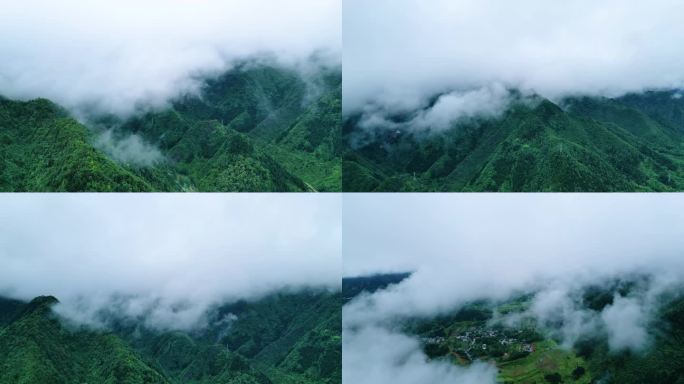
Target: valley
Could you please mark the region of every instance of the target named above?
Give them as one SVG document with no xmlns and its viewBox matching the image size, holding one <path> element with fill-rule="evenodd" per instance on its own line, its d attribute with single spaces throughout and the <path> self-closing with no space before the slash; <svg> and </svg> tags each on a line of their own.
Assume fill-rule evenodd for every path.
<svg viewBox="0 0 684 384">
<path fill-rule="evenodd" d="M 246 191 L 253 192 L 322 191 L 339 191 L 341 187 L 341 142 L 340 137 L 341 73 L 339 68 L 320 67 L 313 73 L 301 74 L 297 70 L 275 65 L 245 62 L 218 77 L 205 80 L 199 94 L 178 95 L 167 107 L 140 111 L 131 117 L 124 118 L 106 114 L 93 114 L 77 120 L 72 114 L 49 100 L 16 101 L 0 98 L 0 191 L 167 191 Z"/>
</svg>

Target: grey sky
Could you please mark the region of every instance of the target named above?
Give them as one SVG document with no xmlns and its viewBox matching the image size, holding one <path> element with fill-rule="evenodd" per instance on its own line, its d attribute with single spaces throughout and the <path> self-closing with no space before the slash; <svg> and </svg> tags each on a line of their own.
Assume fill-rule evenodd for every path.
<svg viewBox="0 0 684 384">
<path fill-rule="evenodd" d="M 346 377 L 354 377 L 359 363 L 374 375 L 358 377 L 357 383 L 390 382 L 458 382 L 496 383 L 496 371 L 479 364 L 460 370 L 426 359 L 417 340 L 398 331 L 397 322 L 410 317 L 429 317 L 453 311 L 466 302 L 478 299 L 505 299 L 515 292 L 537 292 L 527 315 L 534 316 L 553 330 L 568 348 L 580 335 L 604 333 L 612 350 L 637 350 L 647 347 L 650 339 L 648 322 L 657 311 L 660 295 L 683 288 L 684 274 L 684 196 L 680 194 L 497 194 L 348 194 L 343 197 L 343 255 L 345 276 L 366 275 L 381 272 L 414 271 L 414 275 L 399 284 L 371 295 L 362 295 L 343 308 L 344 350 L 343 371 Z M 583 286 L 605 283 L 613 277 L 630 277 L 634 272 L 652 277 L 648 285 L 625 297 L 616 297 L 613 304 L 598 312 L 588 311 L 577 297 Z"/>
<path fill-rule="evenodd" d="M 344 271 L 347 276 L 382 271 L 396 271 L 429 268 L 444 270 L 443 266 L 458 266 L 472 272 L 504 276 L 511 280 L 529 278 L 535 273 L 566 273 L 570 271 L 583 272 L 589 267 L 608 272 L 637 266 L 643 263 L 656 264 L 660 262 L 682 266 L 680 256 L 684 250 L 684 196 L 676 194 L 429 194 L 346 194 L 344 198 Z"/>
<path fill-rule="evenodd" d="M 465 92 L 496 85 L 538 93 L 551 99 L 573 94 L 614 95 L 651 88 L 681 87 L 684 82 L 684 51 L 680 43 L 684 37 L 684 25 L 680 19 L 684 11 L 684 3 L 673 0 L 658 0 L 642 2 L 574 0 L 560 3 L 541 0 L 525 0 L 512 2 L 503 0 L 379 0 L 375 1 L 347 0 L 344 4 L 343 34 L 344 44 L 344 108 L 346 113 L 367 110 L 373 105 L 389 112 L 405 111 L 426 106 L 427 98 L 441 92 Z"/>
<path fill-rule="evenodd" d="M 84 320 L 114 295 L 136 296 L 131 314 L 161 300 L 155 314 L 160 322 L 168 321 L 177 325 L 191 325 L 207 306 L 218 301 L 254 297 L 284 288 L 317 287 L 338 288 L 340 283 L 340 196 L 329 194 L 318 195 L 290 194 L 9 194 L 0 199 L 0 293 L 25 300 L 44 294 L 56 295 L 63 303 L 67 312 L 71 309 Z M 181 303 L 191 303 L 188 309 L 162 320 L 168 310 Z"/>
<path fill-rule="evenodd" d="M 232 61 L 265 52 L 273 54 L 282 63 L 295 64 L 318 50 L 325 50 L 330 60 L 339 63 L 341 51 L 340 0 L 294 0 L 285 2 L 274 0 L 210 0 L 196 1 L 174 0 L 133 0 L 103 1 L 67 0 L 56 2 L 48 0 L 27 0 L 14 2 L 3 2 L 0 18 L 0 94 L 12 98 L 49 98 L 71 109 L 87 109 L 124 114 L 129 113 L 137 106 L 159 106 L 178 93 L 195 90 L 198 77 L 227 69 Z"/>
</svg>

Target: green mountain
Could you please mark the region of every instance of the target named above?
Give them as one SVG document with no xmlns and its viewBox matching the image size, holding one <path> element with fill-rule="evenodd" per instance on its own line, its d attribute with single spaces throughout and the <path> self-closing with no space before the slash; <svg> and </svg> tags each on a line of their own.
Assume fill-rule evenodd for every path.
<svg viewBox="0 0 684 384">
<path fill-rule="evenodd" d="M 51 308 L 58 301 L 51 297 L 39 297 L 28 303 L 0 298 L 0 383 L 106 383 L 277 384 L 305 383 L 316 384 L 341 384 L 341 318 L 339 293 L 310 292 L 276 294 L 257 301 L 242 301 L 216 307 L 207 314 L 207 326 L 187 331 L 162 331 L 147 327 L 142 319 L 121 318 L 115 313 L 101 313 L 108 324 L 106 331 L 70 324 L 56 315 Z"/>
<path fill-rule="evenodd" d="M 343 187 L 345 191 L 662 191 L 684 191 L 684 100 L 672 92 L 648 92 L 619 98 L 573 98 L 564 100 L 560 105 L 542 99 L 517 102 L 499 118 L 458 124 L 443 132 L 415 132 L 409 129 L 398 129 L 368 132 L 359 127 L 360 116 L 349 116 L 345 121 L 343 135 L 346 145 L 343 164 Z M 395 117 L 398 123 L 409 120 L 410 116 Z"/>
<path fill-rule="evenodd" d="M 357 296 L 363 293 L 367 293 L 371 294 L 379 290 L 385 289 L 391 285 L 398 284 L 407 278 L 411 276 L 411 272 L 404 272 L 400 273 L 379 274 L 368 276 L 346 277 L 342 278 L 342 287 L 343 303 L 345 304 Z"/>
<path fill-rule="evenodd" d="M 0 327 L 0 383 L 84 383 L 88 382 L 101 383 L 168 383 L 163 375 L 144 363 L 138 355 L 129 348 L 117 337 L 111 334 L 81 330 L 69 330 L 57 318 L 50 307 L 58 301 L 52 297 L 38 297 L 29 303 L 19 306 L 15 305 L 13 316 Z M 5 303 L 3 310 L 8 308 Z"/>
<path fill-rule="evenodd" d="M 496 366 L 498 371 L 497 382 L 516 384 L 548 383 L 623 384 L 652 383 L 679 384 L 684 383 L 684 294 L 672 292 L 660 295 L 658 305 L 648 325 L 648 331 L 652 339 L 642 351 L 610 351 L 605 329 L 583 334 L 571 347 L 561 347 L 561 342 L 556 329 L 564 324 L 562 319 L 552 319 L 548 325 L 525 313 L 531 304 L 534 293 L 519 295 L 503 301 L 480 300 L 468 303 L 457 310 L 430 318 L 419 317 L 405 320 L 398 324 L 398 328 L 419 338 L 425 355 L 430 359 L 449 362 L 461 366 L 467 366 L 476 361 L 484 361 Z M 607 305 L 612 304 L 616 295 L 628 297 L 640 287 L 638 278 L 583 288 L 578 295 L 579 308 L 585 311 L 583 317 L 592 314 L 597 317 Z M 518 320 L 511 322 L 502 321 L 502 316 L 510 316 Z"/>
<path fill-rule="evenodd" d="M 154 188 L 142 178 L 136 175 L 133 169 L 123 167 L 92 146 L 92 134 L 83 126 L 52 102 L 42 99 L 25 102 L 12 101 L 0 98 L 0 191 L 33 191 L 37 192 L 56 191 L 148 191 Z"/>
<path fill-rule="evenodd" d="M 198 95 L 179 97 L 167 108 L 121 121 L 112 116 L 92 116 L 88 129 L 51 101 L 41 99 L 25 102 L 0 99 L 0 191 L 337 191 L 341 189 L 341 74 L 339 68 L 322 68 L 316 73 L 304 75 L 292 69 L 246 62 L 219 77 L 206 80 Z M 106 145 L 100 140 L 105 132 L 114 144 L 134 135 L 147 144 L 157 148 L 163 156 L 150 163 L 133 161 L 117 155 L 116 145 Z"/>
</svg>

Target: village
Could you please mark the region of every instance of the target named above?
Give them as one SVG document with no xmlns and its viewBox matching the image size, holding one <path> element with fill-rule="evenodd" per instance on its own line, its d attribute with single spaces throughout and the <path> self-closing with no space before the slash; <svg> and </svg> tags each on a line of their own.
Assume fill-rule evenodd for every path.
<svg viewBox="0 0 684 384">
<path fill-rule="evenodd" d="M 450 355 L 461 364 L 468 364 L 477 359 L 487 360 L 494 359 L 498 361 L 507 361 L 522 358 L 535 351 L 535 341 L 539 340 L 539 336 L 532 326 L 513 328 L 498 326 L 491 326 L 484 322 L 471 323 L 467 325 L 458 325 L 444 330 L 445 336 L 422 337 L 421 340 L 429 357 Z"/>
</svg>

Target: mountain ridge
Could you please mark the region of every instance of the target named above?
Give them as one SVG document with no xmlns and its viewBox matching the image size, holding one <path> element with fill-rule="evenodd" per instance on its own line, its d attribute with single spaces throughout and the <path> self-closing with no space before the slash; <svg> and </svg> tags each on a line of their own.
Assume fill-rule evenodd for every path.
<svg viewBox="0 0 684 384">
<path fill-rule="evenodd" d="M 72 383 L 91 382 L 114 383 L 181 383 L 288 384 L 292 383 L 331 384 L 341 383 L 341 317 L 338 292 L 312 291 L 308 292 L 275 294 L 255 301 L 238 302 L 217 307 L 209 316 L 212 320 L 207 327 L 189 331 L 166 331 L 145 327 L 140 320 L 117 322 L 96 329 L 67 322 L 51 309 L 58 303 L 56 298 L 49 296 L 38 297 L 29 302 L 0 298 L 0 383 Z M 263 357 L 257 353 L 245 357 L 245 349 L 239 346 L 259 341 L 272 358 Z M 221 321 L 230 313 L 232 322 Z M 262 329 L 272 330 L 269 337 Z M 282 325 L 273 327 L 273 321 Z M 238 310 L 236 315 L 229 310 Z"/>
<path fill-rule="evenodd" d="M 0 97 L 0 146 L 3 150 L 0 156 L 0 191 L 255 191 L 336 191 L 341 189 L 341 142 L 340 138 L 341 74 L 338 67 L 320 67 L 316 73 L 304 74 L 294 69 L 273 65 L 242 64 L 215 78 L 207 79 L 198 94 L 180 96 L 170 102 L 168 107 L 146 112 L 124 119 L 108 115 L 90 116 L 85 124 L 80 123 L 65 110 L 49 100 L 13 101 Z M 160 151 L 153 162 L 138 163 L 135 158 L 148 156 L 151 150 Z M 133 137 L 138 141 L 126 148 L 126 140 Z"/>
<path fill-rule="evenodd" d="M 673 98 L 674 91 L 612 98 L 568 98 L 557 104 L 543 98 L 533 103 L 517 102 L 498 118 L 484 119 L 458 124 L 442 132 L 378 131 L 365 133 L 367 142 L 352 148 L 350 140 L 362 132 L 354 115 L 346 118 L 343 134 L 347 146 L 345 150 L 343 180 L 345 191 L 574 191 L 671 191 L 684 189 L 684 126 L 678 126 L 680 113 L 684 113 L 684 102 Z M 664 98 L 671 101 L 669 108 L 653 106 Z"/>
</svg>

